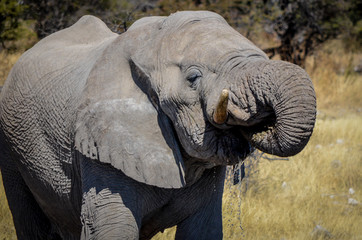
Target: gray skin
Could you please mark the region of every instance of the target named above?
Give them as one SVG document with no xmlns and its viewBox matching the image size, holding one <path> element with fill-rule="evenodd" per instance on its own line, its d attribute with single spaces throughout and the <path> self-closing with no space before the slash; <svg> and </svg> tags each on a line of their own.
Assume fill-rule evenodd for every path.
<svg viewBox="0 0 362 240">
<path fill-rule="evenodd" d="M 12 70 L 0 94 L 0 165 L 7 197 L 19 239 L 148 239 L 166 228 L 177 225 L 176 239 L 222 239 L 222 196 L 226 165 L 233 165 L 243 160 L 254 148 L 280 156 L 291 156 L 302 150 L 308 141 L 314 126 L 316 111 L 315 95 L 311 81 L 305 71 L 297 66 L 286 62 L 269 60 L 265 54 L 252 43 L 230 27 L 220 15 L 206 12 L 179 12 L 166 17 L 148 17 L 135 22 L 126 33 L 119 35 L 111 32 L 101 20 L 87 15 L 71 27 L 53 34 L 42 40 L 22 56 Z M 214 120 L 213 115 L 223 88 L 228 90 L 227 119 L 221 123 Z"/>
</svg>

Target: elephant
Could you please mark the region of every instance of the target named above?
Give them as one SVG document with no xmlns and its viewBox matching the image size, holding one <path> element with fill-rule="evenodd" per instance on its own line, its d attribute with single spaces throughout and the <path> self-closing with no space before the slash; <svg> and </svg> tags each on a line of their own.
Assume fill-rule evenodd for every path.
<svg viewBox="0 0 362 240">
<path fill-rule="evenodd" d="M 207 11 L 180 11 L 165 17 L 152 16 L 139 19 L 123 34 L 114 33 L 99 19 L 93 16 L 83 16 L 73 25 L 44 38 L 22 55 L 12 69 L 0 93 L 0 164 L 3 181 L 18 239 L 149 239 L 162 230 L 177 225 L 175 239 L 222 239 L 222 199 L 226 167 L 240 163 L 255 149 L 282 157 L 295 155 L 305 147 L 313 131 L 316 115 L 316 97 L 312 82 L 306 71 L 294 64 L 278 60 L 270 60 L 265 53 L 235 30 L 218 14 Z"/>
</svg>

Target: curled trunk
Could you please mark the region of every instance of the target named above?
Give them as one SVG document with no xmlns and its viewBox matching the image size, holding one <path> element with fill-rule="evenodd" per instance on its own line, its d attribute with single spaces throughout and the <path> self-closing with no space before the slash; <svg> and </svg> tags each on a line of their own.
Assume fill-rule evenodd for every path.
<svg viewBox="0 0 362 240">
<path fill-rule="evenodd" d="M 302 69 L 296 65 L 280 61 L 270 61 L 261 71 L 258 75 L 250 78 L 250 82 L 251 90 L 255 95 L 260 108 L 271 109 L 272 114 L 267 117 L 268 121 L 264 121 L 248 128 L 244 132 L 251 144 L 262 151 L 279 156 L 290 156 L 299 153 L 306 145 L 312 133 L 315 121 L 316 113 L 316 99 L 314 89 L 311 81 L 307 73 Z M 261 91 L 255 88 L 260 84 L 270 85 Z M 260 83 L 260 81 L 267 81 L 267 83 Z"/>
<path fill-rule="evenodd" d="M 231 125 L 240 130 L 246 139 L 256 148 L 264 152 L 284 157 L 294 155 L 301 151 L 307 143 L 312 133 L 315 121 L 316 113 L 316 99 L 314 89 L 311 81 L 307 73 L 299 67 L 293 64 L 281 61 L 262 61 L 251 64 L 246 71 L 243 69 L 234 75 L 237 81 L 230 89 L 230 98 L 228 106 L 228 111 L 229 115 L 225 125 Z"/>
</svg>

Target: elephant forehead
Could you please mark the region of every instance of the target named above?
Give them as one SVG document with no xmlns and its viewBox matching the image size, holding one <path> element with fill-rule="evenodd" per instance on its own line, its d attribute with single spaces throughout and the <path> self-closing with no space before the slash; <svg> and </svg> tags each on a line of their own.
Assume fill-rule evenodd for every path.
<svg viewBox="0 0 362 240">
<path fill-rule="evenodd" d="M 164 38 L 161 48 L 161 52 L 165 58 L 169 59 L 169 61 L 179 63 L 183 61 L 197 62 L 207 64 L 220 64 L 220 61 L 225 60 L 225 57 L 233 53 L 237 53 L 241 56 L 245 55 L 245 57 L 256 54 L 265 55 L 263 52 L 247 39 L 228 25 L 210 20 L 203 20 L 205 21 L 194 22 L 194 23 L 180 29 L 167 34 Z"/>
<path fill-rule="evenodd" d="M 172 14 L 168 17 L 164 19 L 160 26 L 160 29 L 178 29 L 186 26 L 186 25 L 194 23 L 200 21 L 210 21 L 215 20 L 220 22 L 221 23 L 228 25 L 224 18 L 222 17 L 218 14 L 213 12 L 205 11 L 180 11 L 182 12 L 177 12 Z"/>
</svg>

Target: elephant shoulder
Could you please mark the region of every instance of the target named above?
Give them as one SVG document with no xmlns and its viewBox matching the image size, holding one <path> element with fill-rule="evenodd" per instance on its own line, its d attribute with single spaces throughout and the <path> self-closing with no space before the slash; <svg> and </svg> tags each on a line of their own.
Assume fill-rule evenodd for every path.
<svg viewBox="0 0 362 240">
<path fill-rule="evenodd" d="M 66 42 L 70 41 L 74 44 L 89 44 L 96 43 L 108 38 L 118 36 L 118 34 L 114 33 L 107 27 L 105 23 L 98 18 L 90 15 L 86 15 L 79 19 L 75 24 L 68 28 L 63 30 L 56 33 L 49 38 L 61 39 L 59 40 Z"/>
<path fill-rule="evenodd" d="M 102 55 L 104 51 L 119 35 L 114 33 L 99 19 L 93 16 L 84 16 L 73 25 L 67 28 L 52 34 L 38 42 L 37 44 L 23 54 L 14 66 L 7 81 L 20 86 L 21 91 L 33 91 L 44 89 L 44 85 L 52 85 L 47 89 L 56 89 L 56 87 L 67 86 L 75 82 L 81 84 L 85 82 L 90 71 L 93 69 L 96 62 Z"/>
</svg>

